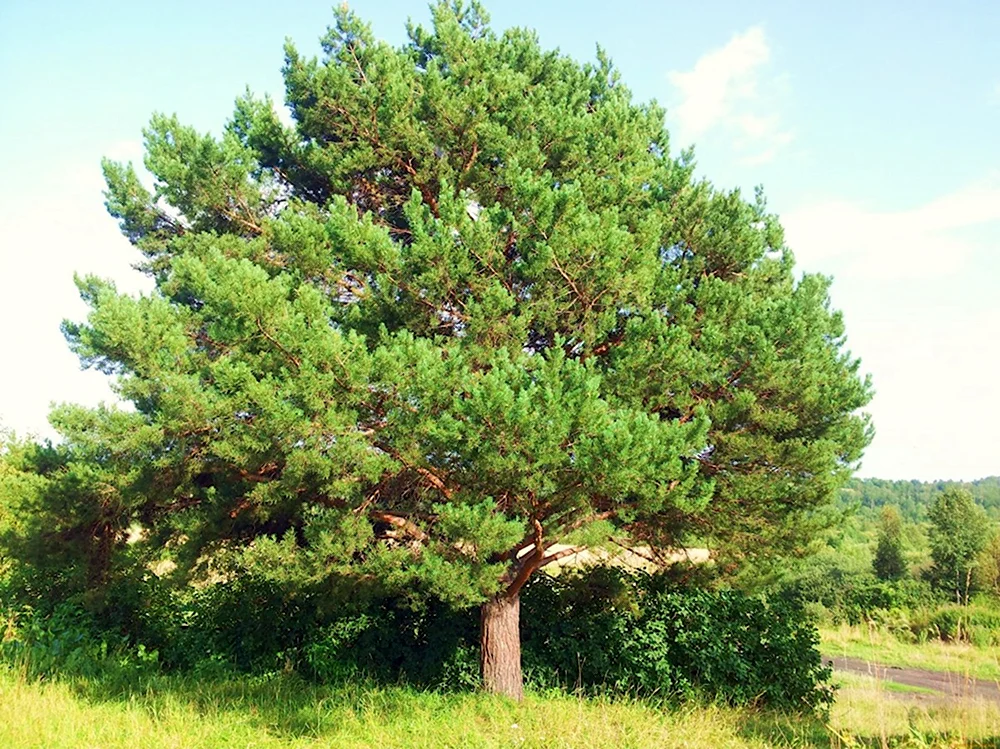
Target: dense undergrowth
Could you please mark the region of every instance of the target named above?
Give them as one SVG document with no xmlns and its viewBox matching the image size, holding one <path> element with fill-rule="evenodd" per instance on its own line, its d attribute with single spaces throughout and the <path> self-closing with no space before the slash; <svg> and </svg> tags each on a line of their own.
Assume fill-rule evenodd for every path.
<svg viewBox="0 0 1000 749">
<path fill-rule="evenodd" d="M 119 669 L 140 676 L 163 672 L 195 674 L 294 672 L 315 683 L 336 684 L 365 680 L 449 691 L 474 690 L 478 685 L 478 621 L 475 610 L 457 610 L 432 600 L 419 602 L 378 596 L 343 599 L 334 607 L 322 591 L 285 589 L 246 575 L 202 588 L 167 589 L 150 578 L 136 586 L 120 585 L 99 602 L 65 601 L 50 607 L 23 607 L 8 614 L 2 650 L 4 659 L 35 676 L 66 674 L 89 676 Z M 819 655 L 817 632 L 795 597 L 754 597 L 737 592 L 682 589 L 667 578 L 600 568 L 585 573 L 537 577 L 522 594 L 522 644 L 527 687 L 584 694 L 622 695 L 675 703 L 695 697 L 735 705 L 760 705 L 807 712 L 828 708 L 832 693 Z"/>
</svg>

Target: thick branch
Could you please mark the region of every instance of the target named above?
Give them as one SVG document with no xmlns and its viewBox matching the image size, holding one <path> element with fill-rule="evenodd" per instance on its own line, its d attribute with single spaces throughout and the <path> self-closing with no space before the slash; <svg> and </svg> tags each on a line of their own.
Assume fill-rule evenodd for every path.
<svg viewBox="0 0 1000 749">
<path fill-rule="evenodd" d="M 427 482 L 437 489 L 449 500 L 453 498 L 453 492 L 444 482 L 440 477 L 428 469 L 420 467 L 414 467 L 414 470 L 420 475 L 427 480 Z"/>
<path fill-rule="evenodd" d="M 581 552 L 585 550 L 586 546 L 578 546 L 574 547 L 570 547 L 544 556 L 537 565 L 536 569 L 540 568 L 561 559 Z"/>
<path fill-rule="evenodd" d="M 533 519 L 534 532 L 533 536 L 534 546 L 532 552 L 521 559 L 516 567 L 516 574 L 504 594 L 508 598 L 514 598 L 523 586 L 538 567 L 544 556 L 543 537 L 543 529 L 539 519 Z"/>
<path fill-rule="evenodd" d="M 453 498 L 454 494 L 454 490 L 446 485 L 443 479 L 431 470 L 427 468 L 409 464 L 399 453 L 399 452 L 383 442 L 376 442 L 375 446 L 399 462 L 406 468 L 413 471 L 419 475 L 430 485 L 439 491 L 449 500 Z"/>
<path fill-rule="evenodd" d="M 235 469 L 239 476 L 244 480 L 255 483 L 264 483 L 276 479 L 279 468 L 275 463 L 271 462 L 262 466 L 255 472 L 250 471 L 240 468 Z"/>
<path fill-rule="evenodd" d="M 522 550 L 534 545 L 534 532 L 530 532 L 523 537 L 521 541 L 512 548 L 504 552 L 496 557 L 497 561 L 501 561 L 516 560 Z"/>
<path fill-rule="evenodd" d="M 462 174 L 467 173 L 471 169 L 475 162 L 479 152 L 478 141 L 473 143 L 473 147 L 470 154 L 463 167 Z"/>
<path fill-rule="evenodd" d="M 389 524 L 401 530 L 411 537 L 419 541 L 426 541 L 431 537 L 411 521 L 403 517 L 384 512 L 377 511 L 372 513 L 371 517 L 375 520 Z"/>
<path fill-rule="evenodd" d="M 410 160 L 404 161 L 401 156 L 396 158 L 397 164 L 403 168 L 411 177 L 414 185 L 418 188 L 424 203 L 428 205 L 435 218 L 439 218 L 439 213 L 438 202 L 430 186 L 424 184 L 417 180 L 418 174 Z"/>
</svg>

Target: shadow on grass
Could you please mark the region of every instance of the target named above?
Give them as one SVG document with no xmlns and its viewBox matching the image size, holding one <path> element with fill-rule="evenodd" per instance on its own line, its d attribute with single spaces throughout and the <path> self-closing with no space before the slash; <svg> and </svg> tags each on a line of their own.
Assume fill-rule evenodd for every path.
<svg viewBox="0 0 1000 749">
<path fill-rule="evenodd" d="M 53 674 L 38 681 L 56 681 L 68 687 L 76 698 L 93 705 L 119 703 L 139 708 L 156 721 L 180 718 L 218 719 L 242 723 L 276 738 L 317 738 L 342 731 L 350 726 L 404 722 L 418 714 L 427 720 L 445 712 L 463 699 L 461 694 L 424 690 L 403 684 L 393 685 L 381 684 L 369 679 L 333 684 L 313 684 L 293 672 L 279 672 L 255 675 L 221 670 L 210 674 L 159 673 L 128 674 L 118 673 L 90 676 Z"/>
<path fill-rule="evenodd" d="M 775 711 L 762 710 L 747 712 L 741 722 L 740 733 L 745 739 L 763 742 L 768 746 L 779 747 L 828 747 L 832 746 L 827 728 L 824 720 L 817 716 L 792 714 Z"/>
</svg>

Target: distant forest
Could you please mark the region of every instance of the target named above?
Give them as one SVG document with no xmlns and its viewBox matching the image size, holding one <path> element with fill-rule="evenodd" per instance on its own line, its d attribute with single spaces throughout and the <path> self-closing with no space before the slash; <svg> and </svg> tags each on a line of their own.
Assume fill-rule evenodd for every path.
<svg viewBox="0 0 1000 749">
<path fill-rule="evenodd" d="M 934 496 L 948 487 L 955 486 L 967 489 L 972 495 L 976 503 L 984 507 L 992 519 L 1000 521 L 1000 476 L 993 476 L 970 482 L 948 481 L 922 482 L 915 480 L 851 479 L 841 491 L 840 500 L 845 507 L 856 506 L 865 515 L 869 511 L 878 512 L 884 505 L 896 505 L 905 519 L 916 522 L 922 522 Z"/>
</svg>

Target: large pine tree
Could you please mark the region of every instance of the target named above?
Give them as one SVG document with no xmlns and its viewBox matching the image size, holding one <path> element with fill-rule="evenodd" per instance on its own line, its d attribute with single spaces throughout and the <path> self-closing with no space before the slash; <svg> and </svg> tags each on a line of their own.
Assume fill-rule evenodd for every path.
<svg viewBox="0 0 1000 749">
<path fill-rule="evenodd" d="M 691 159 L 671 157 L 661 108 L 635 102 L 604 55 L 586 66 L 543 48 L 523 29 L 495 34 L 478 5 L 435 6 L 432 28 L 412 27 L 401 49 L 377 41 L 363 22 L 344 9 L 322 40 L 322 58 L 310 60 L 288 45 L 283 77 L 294 126 L 283 125 L 269 100 L 241 97 L 221 138 L 200 134 L 172 117 L 156 115 L 145 133 L 147 167 L 157 183 L 147 192 L 131 166 L 106 162 L 108 207 L 144 258 L 140 266 L 157 284 L 151 295 L 132 299 L 97 278 L 78 282 L 92 310 L 86 325 L 66 324 L 67 337 L 84 362 L 117 375 L 117 389 L 135 413 L 60 413 L 68 436 L 133 469 L 101 485 L 116 498 L 114 521 L 99 527 L 117 539 L 135 519 L 203 555 L 220 544 L 245 547 L 248 560 L 309 569 L 314 577 L 377 578 L 390 587 L 482 607 L 482 665 L 486 689 L 520 696 L 519 591 L 532 574 L 561 555 L 551 547 L 621 541 L 670 549 L 692 533 L 747 556 L 794 546 L 797 526 L 846 478 L 869 438 L 867 419 L 856 414 L 871 396 L 844 344 L 840 316 L 829 309 L 827 278 L 797 277 L 779 225 L 762 203 L 693 179 Z"/>
</svg>

